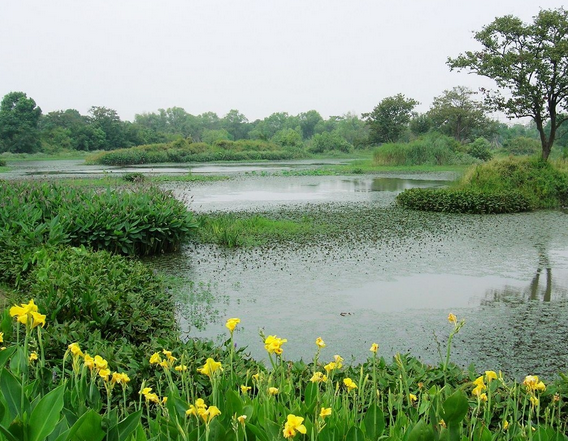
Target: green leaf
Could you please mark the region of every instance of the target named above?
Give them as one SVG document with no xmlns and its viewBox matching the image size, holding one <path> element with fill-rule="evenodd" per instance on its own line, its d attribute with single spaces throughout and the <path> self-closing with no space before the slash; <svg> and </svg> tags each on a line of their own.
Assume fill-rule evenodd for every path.
<svg viewBox="0 0 568 441">
<path fill-rule="evenodd" d="M 140 424 L 141 414 L 142 416 L 142 410 L 140 410 L 130 415 L 121 421 L 118 425 L 119 441 L 126 441 L 128 438 L 136 429 Z"/>
<path fill-rule="evenodd" d="M 271 441 L 269 438 L 267 433 L 256 426 L 252 424 L 248 423 L 247 422 L 246 426 L 256 437 L 258 440 L 265 441 Z"/>
<path fill-rule="evenodd" d="M 358 427 L 354 426 L 353 425 L 347 433 L 345 439 L 345 441 L 365 441 L 365 437 L 362 431 Z"/>
<path fill-rule="evenodd" d="M 11 420 L 15 419 L 20 413 L 22 409 L 22 387 L 19 381 L 11 372 L 4 368 L 1 376 L 0 377 L 0 388 L 8 406 L 10 413 Z"/>
<path fill-rule="evenodd" d="M 79 418 L 71 428 L 66 437 L 56 441 L 99 441 L 104 438 L 105 434 L 101 427 L 102 422 L 102 418 L 98 413 L 91 409 L 90 409 Z"/>
<path fill-rule="evenodd" d="M 0 368 L 3 368 L 8 361 L 14 353 L 16 349 L 15 345 L 2 351 L 0 351 Z"/>
<path fill-rule="evenodd" d="M 62 407 L 63 409 L 63 397 L 65 390 L 65 385 L 63 384 L 46 394 L 32 411 L 29 422 L 29 441 L 43 441 L 55 428 L 60 418 Z"/>
<path fill-rule="evenodd" d="M 0 433 L 1 433 L 5 436 L 8 441 L 19 441 L 18 439 L 14 437 L 11 432 L 3 426 L 1 424 L 0 427 Z"/>
<path fill-rule="evenodd" d="M 363 426 L 365 429 L 366 434 L 368 438 L 375 440 L 382 435 L 385 427 L 385 422 L 384 415 L 381 409 L 375 404 L 374 404 L 369 407 L 363 419 Z"/>
<path fill-rule="evenodd" d="M 445 422 L 449 426 L 459 424 L 465 417 L 468 411 L 469 407 L 468 401 L 466 395 L 460 390 L 458 390 L 446 399 L 442 405 L 442 416 Z"/>
<path fill-rule="evenodd" d="M 408 436 L 408 441 L 434 441 L 435 439 L 433 428 L 423 420 L 420 420 L 414 427 L 410 432 Z"/>
</svg>

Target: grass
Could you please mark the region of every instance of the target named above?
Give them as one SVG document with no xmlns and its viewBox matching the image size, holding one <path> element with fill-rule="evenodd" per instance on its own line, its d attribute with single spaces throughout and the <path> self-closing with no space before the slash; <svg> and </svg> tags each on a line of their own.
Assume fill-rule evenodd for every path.
<svg viewBox="0 0 568 441">
<path fill-rule="evenodd" d="M 306 216 L 299 220 L 272 219 L 256 214 L 242 213 L 236 214 L 216 213 L 214 214 L 198 215 L 196 219 L 199 226 L 196 235 L 196 240 L 203 243 L 213 243 L 230 248 L 246 246 L 259 246 L 274 241 L 297 239 L 304 236 L 311 236 L 323 231 L 323 227 L 315 225 L 312 219 Z"/>
<path fill-rule="evenodd" d="M 5 152 L 0 154 L 0 158 L 8 162 L 15 161 L 36 161 L 40 160 L 44 161 L 65 160 L 71 160 L 84 159 L 95 152 L 89 152 L 73 150 L 66 150 L 58 153 L 48 153 L 40 152 L 31 154 L 27 153 L 9 153 Z"/>
</svg>

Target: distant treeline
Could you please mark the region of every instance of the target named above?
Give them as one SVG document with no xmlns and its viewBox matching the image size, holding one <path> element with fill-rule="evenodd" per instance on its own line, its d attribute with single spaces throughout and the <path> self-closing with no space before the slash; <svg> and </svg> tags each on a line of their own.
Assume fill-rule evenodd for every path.
<svg viewBox="0 0 568 441">
<path fill-rule="evenodd" d="M 221 117 L 211 111 L 195 116 L 179 107 L 160 109 L 156 112 L 136 114 L 133 121 L 123 121 L 115 110 L 104 107 L 92 107 L 86 116 L 73 109 L 55 111 L 44 114 L 32 98 L 21 92 L 12 92 L 3 97 L 0 107 L 0 152 L 23 153 L 55 153 L 66 150 L 91 151 L 125 149 L 133 146 L 174 143 L 179 140 L 206 144 L 210 146 L 228 141 L 260 141 L 274 146 L 273 151 L 302 151 L 312 153 L 321 153 L 332 150 L 346 152 L 356 149 L 366 149 L 389 142 L 409 142 L 428 133 L 437 132 L 454 138 L 464 145 L 483 137 L 493 146 L 507 146 L 521 154 L 538 151 L 538 132 L 530 124 L 509 126 L 488 118 L 482 108 L 471 99 L 472 92 L 464 88 L 456 88 L 435 99 L 429 112 L 421 114 L 411 111 L 417 102 L 400 95 L 386 98 L 371 112 L 360 116 L 350 113 L 325 119 L 315 109 L 292 116 L 285 112 L 274 113 L 265 118 L 251 121 L 236 109 Z M 402 112 L 405 117 L 391 116 L 401 103 L 407 106 Z M 461 104 L 457 105 L 450 98 L 461 93 Z M 566 145 L 566 136 L 558 140 L 558 144 Z"/>
</svg>

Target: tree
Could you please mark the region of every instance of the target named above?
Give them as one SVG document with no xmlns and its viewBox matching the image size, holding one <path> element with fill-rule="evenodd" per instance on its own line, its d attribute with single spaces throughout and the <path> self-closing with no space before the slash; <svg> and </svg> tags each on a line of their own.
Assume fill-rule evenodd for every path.
<svg viewBox="0 0 568 441">
<path fill-rule="evenodd" d="M 32 153 L 41 150 L 40 135 L 38 126 L 42 111 L 36 104 L 32 98 L 28 98 L 26 94 L 22 92 L 10 92 L 4 96 L 0 104 L 0 151 L 6 151 L 14 153 Z"/>
<path fill-rule="evenodd" d="M 104 107 L 92 106 L 89 111 L 90 116 L 89 120 L 90 124 L 93 129 L 99 129 L 104 132 L 105 138 L 102 148 L 109 150 L 127 147 L 129 146 L 126 140 L 125 134 L 122 122 L 120 118 L 115 110 Z"/>
<path fill-rule="evenodd" d="M 432 123 L 434 128 L 442 133 L 453 137 L 459 141 L 463 142 L 479 136 L 488 135 L 495 129 L 494 123 L 486 117 L 487 107 L 482 103 L 471 99 L 475 92 L 463 86 L 458 86 L 450 90 L 446 90 L 439 96 L 434 98 L 432 106 L 428 112 L 428 116 Z"/>
<path fill-rule="evenodd" d="M 473 36 L 482 45 L 482 49 L 477 51 L 468 51 L 455 58 L 448 58 L 447 63 L 451 70 L 455 69 L 460 70 L 465 69 L 482 76 L 490 78 L 496 82 L 498 90 L 484 90 L 487 103 L 496 109 L 504 112 L 510 117 L 532 117 L 539 132 L 542 150 L 542 159 L 547 160 L 555 140 L 557 131 L 568 117 L 559 115 L 563 111 L 568 111 L 568 10 L 560 9 L 542 10 L 533 19 L 533 23 L 525 24 L 519 18 L 509 15 L 497 18 Z M 504 90 L 509 92 L 508 97 L 503 94 Z M 549 131 L 544 127 L 550 122 Z"/>
<path fill-rule="evenodd" d="M 369 139 L 371 143 L 395 142 L 399 139 L 406 129 L 413 115 L 413 110 L 418 103 L 415 99 L 407 98 L 402 94 L 397 95 L 385 98 L 369 113 L 363 113 L 362 116 L 366 121 L 370 130 Z"/>
</svg>

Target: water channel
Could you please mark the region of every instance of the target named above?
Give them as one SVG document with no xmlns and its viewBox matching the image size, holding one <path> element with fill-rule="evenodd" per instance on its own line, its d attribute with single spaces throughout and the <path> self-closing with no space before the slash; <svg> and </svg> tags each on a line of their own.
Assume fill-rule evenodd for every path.
<svg viewBox="0 0 568 441">
<path fill-rule="evenodd" d="M 311 216 L 344 225 L 344 233 L 304 243 L 277 244 L 251 249 L 226 250 L 212 245 L 186 245 L 180 253 L 153 258 L 148 263 L 160 271 L 185 279 L 179 299 L 179 316 L 185 336 L 224 340 L 227 336 L 224 324 L 228 317 L 239 317 L 242 321 L 234 335 L 238 346 L 245 346 L 254 357 L 265 358 L 259 330 L 288 339 L 284 347 L 284 358 L 311 360 L 315 351 L 315 339 L 320 336 L 328 343 L 320 358 L 329 362 L 335 353 L 354 363 L 366 360 L 372 342 L 380 344 L 379 354 L 387 357 L 406 351 L 428 363 L 438 363 L 452 325 L 446 321 L 450 311 L 467 322 L 454 341 L 451 360 L 465 367 L 473 362 L 478 370 L 502 370 L 506 375 L 519 378 L 531 373 L 550 378 L 559 372 L 568 372 L 568 216 L 560 210 L 508 215 L 477 216 L 411 212 L 394 207 L 394 196 L 406 188 L 444 186 L 451 177 L 448 173 L 362 176 L 270 176 L 270 172 L 310 167 L 310 163 L 227 166 L 204 165 L 191 168 L 193 173 L 219 173 L 233 176 L 232 180 L 207 183 L 169 183 L 164 185 L 196 212 L 235 211 L 257 212 L 298 219 Z M 119 173 L 125 170 L 84 169 L 78 164 L 80 174 Z M 161 172 L 188 172 L 174 167 L 162 167 Z M 157 167 L 135 169 L 156 174 Z M 61 164 L 51 172 L 62 174 Z M 37 171 L 36 176 L 48 174 L 50 170 Z"/>
</svg>

